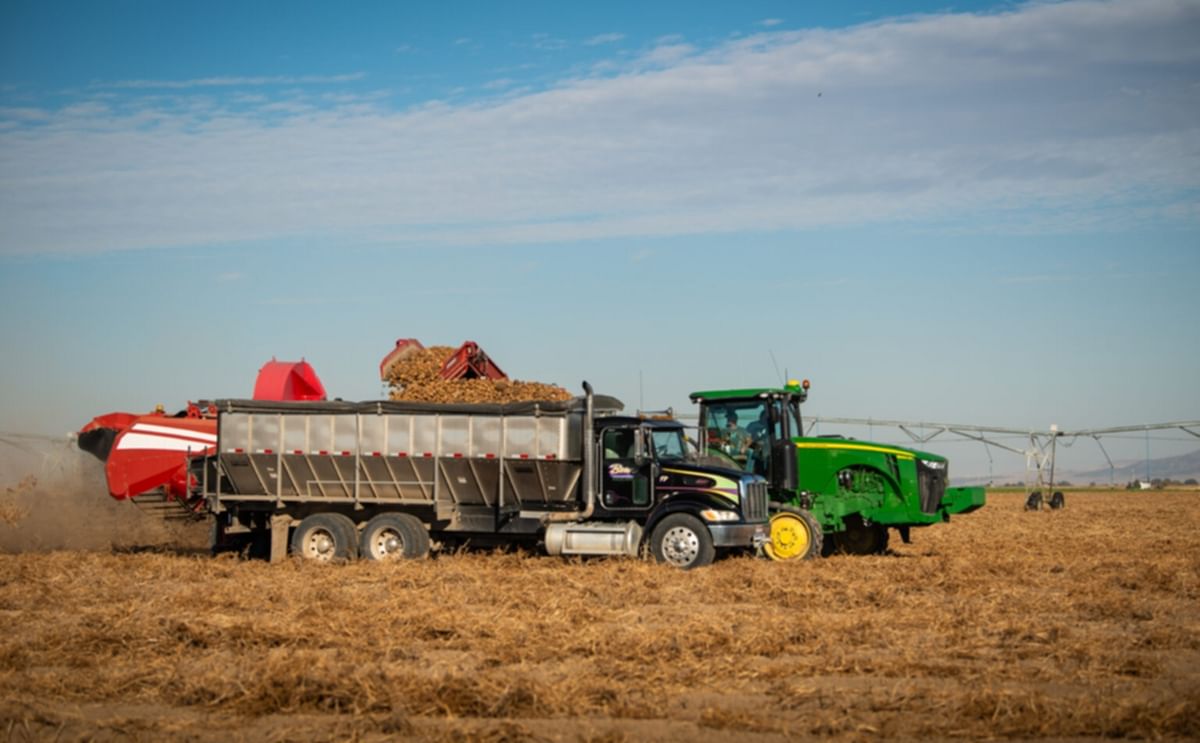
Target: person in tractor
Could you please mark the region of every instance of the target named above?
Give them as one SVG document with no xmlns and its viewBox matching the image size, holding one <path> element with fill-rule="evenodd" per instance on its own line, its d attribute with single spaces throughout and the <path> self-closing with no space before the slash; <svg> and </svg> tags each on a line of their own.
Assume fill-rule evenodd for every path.
<svg viewBox="0 0 1200 743">
<path fill-rule="evenodd" d="M 726 452 L 738 462 L 744 463 L 750 446 L 752 442 L 752 437 L 746 430 L 738 425 L 738 417 L 736 411 L 731 409 L 726 414 L 726 425 L 723 433 L 726 444 Z"/>
</svg>

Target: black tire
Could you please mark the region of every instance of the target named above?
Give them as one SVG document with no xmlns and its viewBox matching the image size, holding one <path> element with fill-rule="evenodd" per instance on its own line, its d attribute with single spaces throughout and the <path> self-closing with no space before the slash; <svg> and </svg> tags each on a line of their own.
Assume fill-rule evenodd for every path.
<svg viewBox="0 0 1200 743">
<path fill-rule="evenodd" d="M 1030 511 L 1039 510 L 1043 501 L 1041 491 L 1034 491 L 1029 495 L 1025 504 L 1025 510 Z"/>
<path fill-rule="evenodd" d="M 698 518 L 685 513 L 677 513 L 666 516 L 655 526 L 650 539 L 651 552 L 658 563 L 665 563 L 687 570 L 711 564 L 715 557 L 715 549 L 710 532 Z"/>
<path fill-rule="evenodd" d="M 861 519 L 853 518 L 847 518 L 845 530 L 831 535 L 827 541 L 829 552 L 833 554 L 861 555 L 872 555 L 886 552 L 890 537 L 888 528 L 878 524 L 867 525 Z"/>
<path fill-rule="evenodd" d="M 292 534 L 290 545 L 290 554 L 320 562 L 348 561 L 357 558 L 357 535 L 354 523 L 346 516 L 336 513 L 317 513 L 309 516 L 302 520 Z"/>
<path fill-rule="evenodd" d="M 362 531 L 359 540 L 359 553 L 362 558 L 373 561 L 386 561 L 427 557 L 430 551 L 430 540 L 428 532 L 420 520 L 410 514 L 404 513 L 385 513 L 376 516 L 370 520 Z"/>
<path fill-rule="evenodd" d="M 1057 510 L 1065 507 L 1065 495 L 1060 491 L 1055 491 L 1051 497 L 1048 504 L 1050 509 Z"/>
</svg>

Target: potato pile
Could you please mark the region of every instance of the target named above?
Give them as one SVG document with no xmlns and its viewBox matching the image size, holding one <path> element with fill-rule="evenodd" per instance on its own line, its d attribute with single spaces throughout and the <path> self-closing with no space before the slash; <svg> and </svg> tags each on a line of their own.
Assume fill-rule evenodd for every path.
<svg viewBox="0 0 1200 743">
<path fill-rule="evenodd" d="M 446 403 L 499 403 L 523 401 L 562 401 L 573 397 L 568 391 L 556 385 L 535 382 L 481 379 L 444 380 L 439 375 L 442 365 L 457 348 L 446 346 L 432 346 L 412 353 L 392 365 L 387 371 L 391 399 L 395 400 Z"/>
</svg>

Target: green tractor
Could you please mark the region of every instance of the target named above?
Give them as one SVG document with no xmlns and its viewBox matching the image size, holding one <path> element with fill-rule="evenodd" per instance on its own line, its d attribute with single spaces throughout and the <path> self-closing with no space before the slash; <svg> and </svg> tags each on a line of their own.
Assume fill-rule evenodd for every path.
<svg viewBox="0 0 1200 743">
<path fill-rule="evenodd" d="M 730 467 L 762 475 L 769 481 L 772 512 L 768 555 L 775 560 L 804 559 L 828 553 L 877 554 L 886 551 L 892 528 L 909 544 L 911 529 L 949 520 L 952 514 L 967 514 L 984 506 L 986 498 L 983 487 L 948 487 L 948 461 L 942 456 L 910 449 L 837 436 L 805 437 L 799 405 L 807 399 L 809 382 L 789 381 L 785 387 L 694 392 L 689 398 L 699 405 L 699 451 L 706 457 Z"/>
</svg>

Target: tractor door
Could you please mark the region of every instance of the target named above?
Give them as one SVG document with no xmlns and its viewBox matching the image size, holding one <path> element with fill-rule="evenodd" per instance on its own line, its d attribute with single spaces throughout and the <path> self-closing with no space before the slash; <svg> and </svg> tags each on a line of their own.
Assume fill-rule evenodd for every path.
<svg viewBox="0 0 1200 743">
<path fill-rule="evenodd" d="M 647 449 L 643 431 L 638 427 L 614 427 L 604 429 L 601 433 L 602 470 L 600 493 L 601 507 L 609 511 L 625 512 L 648 509 L 652 505 L 653 459 L 645 454 Z"/>
</svg>

